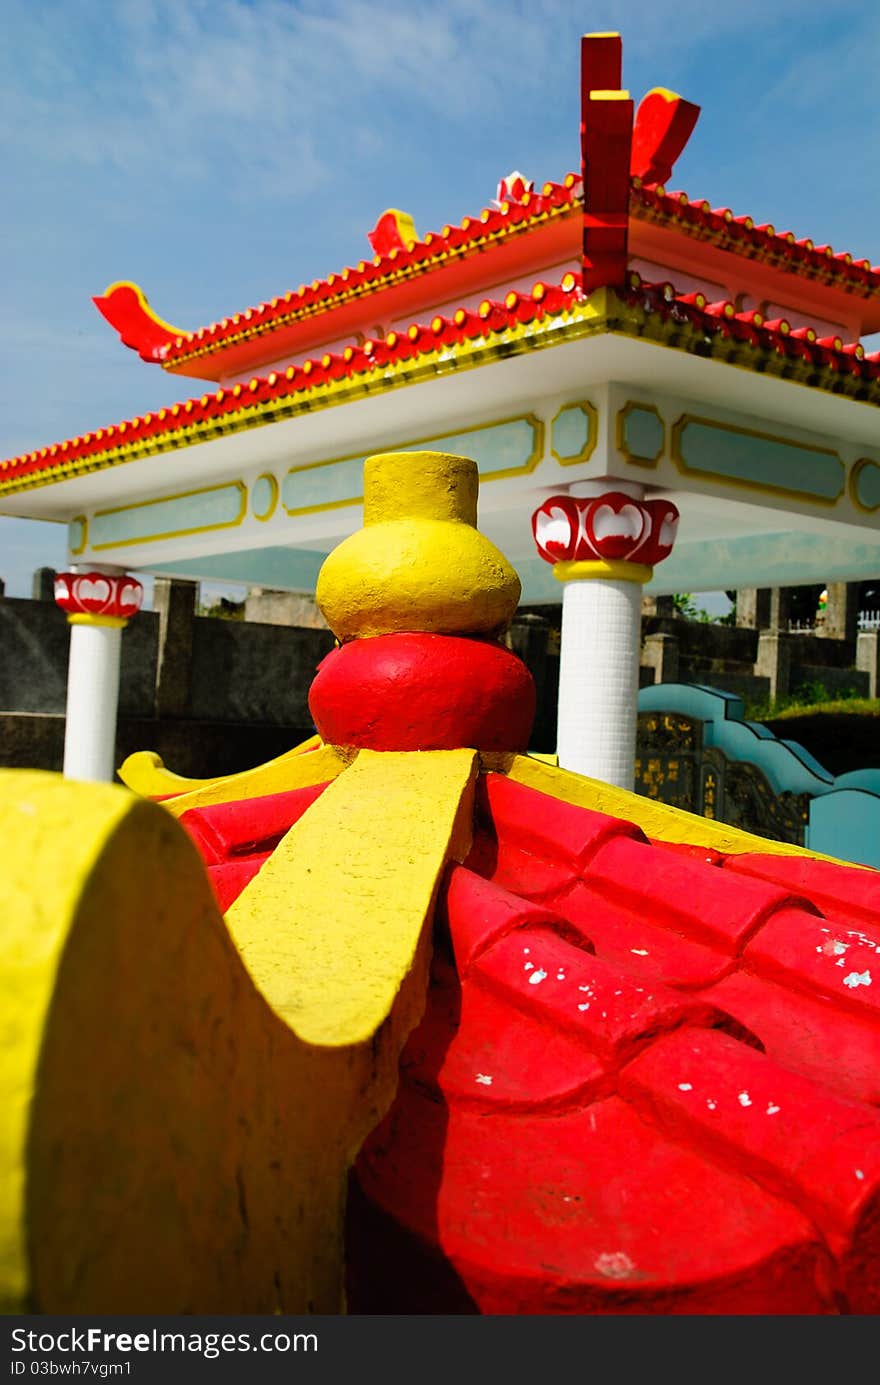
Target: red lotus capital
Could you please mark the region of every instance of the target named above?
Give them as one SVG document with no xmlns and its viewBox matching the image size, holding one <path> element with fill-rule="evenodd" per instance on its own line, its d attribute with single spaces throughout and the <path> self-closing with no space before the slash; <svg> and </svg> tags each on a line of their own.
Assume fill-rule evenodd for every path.
<svg viewBox="0 0 880 1385">
<path fill-rule="evenodd" d="M 668 556 L 674 543 L 679 517 L 677 507 L 666 499 L 637 500 L 619 491 L 610 491 L 596 497 L 584 498 L 560 495 L 549 498 L 533 514 L 531 526 L 540 557 L 553 564 L 564 561 L 624 561 L 653 566 Z"/>
<path fill-rule="evenodd" d="M 137 579 L 129 575 L 109 575 L 97 572 L 79 573 L 58 573 L 55 580 L 54 591 L 56 603 L 70 615 L 81 615 L 119 619 L 126 619 L 136 614 L 141 606 L 143 598 L 143 586 Z"/>
</svg>

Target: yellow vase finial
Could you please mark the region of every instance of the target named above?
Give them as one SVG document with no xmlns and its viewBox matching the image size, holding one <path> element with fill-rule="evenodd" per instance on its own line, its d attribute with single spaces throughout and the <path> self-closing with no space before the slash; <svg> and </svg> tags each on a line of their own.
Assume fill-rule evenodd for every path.
<svg viewBox="0 0 880 1385">
<path fill-rule="evenodd" d="M 458 634 L 487 634 L 505 627 L 516 609 L 522 588 L 516 572 L 496 547 L 476 529 L 478 472 L 471 459 L 437 452 L 399 452 L 369 456 L 364 465 L 364 528 L 345 540 L 328 556 L 319 575 L 315 597 L 331 628 L 341 640 L 407 631 Z"/>
</svg>

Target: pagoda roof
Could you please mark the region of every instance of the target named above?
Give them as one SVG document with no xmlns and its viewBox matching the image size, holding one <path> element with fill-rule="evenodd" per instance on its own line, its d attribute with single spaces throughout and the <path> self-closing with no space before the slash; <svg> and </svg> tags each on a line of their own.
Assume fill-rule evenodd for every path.
<svg viewBox="0 0 880 1385">
<path fill-rule="evenodd" d="M 525 190 L 518 199 L 507 200 L 421 238 L 391 234 L 397 244 L 374 257 L 192 331 L 182 332 L 156 318 L 139 288 L 128 284 L 114 285 L 94 301 L 129 346 L 138 350 L 144 360 L 161 364 L 167 371 L 212 378 L 218 369 L 234 370 L 246 365 L 258 343 L 264 360 L 268 351 L 284 354 L 315 334 L 315 319 L 331 315 L 323 335 L 332 337 L 345 309 L 367 296 L 388 295 L 428 275 L 442 280 L 453 272 L 458 286 L 467 286 L 466 262 L 480 255 L 479 274 L 484 282 L 488 265 L 497 260 L 500 275 L 517 267 L 517 260 L 554 242 L 561 248 L 570 239 L 572 253 L 577 254 L 577 236 L 584 205 L 582 179 L 572 171 L 560 182 L 546 182 L 539 193 Z M 880 267 L 842 252 L 743 215 L 659 185 L 647 186 L 637 177 L 632 180 L 629 210 L 637 250 L 640 224 L 696 240 L 765 267 L 779 280 L 779 293 L 790 276 L 864 300 L 866 306 L 865 331 L 880 329 Z M 439 303 L 445 293 L 438 282 L 434 296 Z"/>
<path fill-rule="evenodd" d="M 368 236 L 374 257 L 193 332 L 183 332 L 156 316 L 137 284 L 118 282 L 94 301 L 125 343 L 162 368 L 217 384 L 196 397 L 0 462 L 0 494 L 10 494 L 370 395 L 601 332 L 629 335 L 869 403 L 880 403 L 880 353 L 867 353 L 857 336 L 880 328 L 880 266 L 672 190 L 665 183 L 698 118 L 699 108 L 664 88 L 652 89 L 636 111 L 621 83 L 622 44 L 617 34 L 584 35 L 581 46 L 581 169 L 538 190 L 518 172 L 501 179 L 494 205 L 420 239 L 410 215 L 386 210 Z"/>
<path fill-rule="evenodd" d="M 731 301 L 709 303 L 701 292 L 680 294 L 671 283 L 651 284 L 630 272 L 625 289 L 600 288 L 585 295 L 580 274 L 570 270 L 555 284 L 538 280 L 529 291 L 510 290 L 501 301 L 486 297 L 476 308 L 463 306 L 378 339 L 358 342 L 236 384 L 0 462 L 0 494 L 9 494 L 183 447 L 396 387 L 605 331 L 658 342 L 684 352 L 723 361 L 870 404 L 880 404 L 880 352 L 866 353 L 863 346 L 809 327 L 793 328 L 786 319 L 766 320 L 759 312 L 739 312 Z"/>
<path fill-rule="evenodd" d="M 350 1309 L 356 1312 L 877 1312 L 880 1264 L 880 994 L 874 984 L 880 952 L 880 874 L 830 861 L 691 817 L 520 757 L 485 757 L 475 807 L 473 848 L 463 863 L 449 866 L 439 894 L 434 961 L 425 1017 L 402 1053 L 398 1098 L 361 1153 L 349 1219 Z M 326 786 L 324 765 L 316 762 L 315 785 L 240 801 L 199 804 L 199 792 L 180 800 L 179 819 L 202 853 L 222 911 L 228 909 L 293 824 L 308 813 Z M 315 751 L 296 758 L 301 776 Z"/>
</svg>

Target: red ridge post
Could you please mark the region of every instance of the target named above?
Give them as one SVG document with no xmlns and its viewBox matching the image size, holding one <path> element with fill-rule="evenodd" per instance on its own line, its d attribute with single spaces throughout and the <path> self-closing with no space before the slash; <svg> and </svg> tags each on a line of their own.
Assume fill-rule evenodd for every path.
<svg viewBox="0 0 880 1385">
<path fill-rule="evenodd" d="M 622 44 L 618 34 L 593 34 L 583 36 L 581 47 L 581 156 L 584 191 L 583 262 L 583 282 L 585 293 L 600 285 L 623 286 L 626 277 L 631 153 L 633 121 L 633 102 L 621 87 Z"/>
</svg>

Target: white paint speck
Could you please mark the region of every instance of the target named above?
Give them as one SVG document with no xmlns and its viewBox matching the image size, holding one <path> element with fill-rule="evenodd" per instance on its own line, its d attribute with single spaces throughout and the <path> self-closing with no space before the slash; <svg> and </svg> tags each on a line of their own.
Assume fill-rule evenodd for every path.
<svg viewBox="0 0 880 1385">
<path fill-rule="evenodd" d="M 635 1265 L 626 1253 L 618 1251 L 618 1252 L 600 1254 L 594 1263 L 594 1268 L 603 1276 L 614 1279 L 624 1279 L 629 1277 L 635 1269 Z"/>
<path fill-rule="evenodd" d="M 584 993 L 591 994 L 591 988 L 587 985 L 579 985 L 578 988 L 579 991 Z"/>
<path fill-rule="evenodd" d="M 578 1003 L 578 1010 L 582 1012 L 589 1010 L 590 1006 L 590 1002 Z"/>
<path fill-rule="evenodd" d="M 859 1181 L 863 1181 L 865 1176 L 863 1170 L 859 1169 L 854 1170 L 855 1176 Z"/>
<path fill-rule="evenodd" d="M 536 985 L 543 981 L 547 976 L 547 972 L 540 968 L 532 972 L 534 973 L 528 977 L 529 984 Z"/>
<path fill-rule="evenodd" d="M 717 1103 L 714 1099 L 709 1098 L 706 1103 L 709 1110 L 713 1111 L 717 1108 Z"/>
<path fill-rule="evenodd" d="M 475 1078 L 476 1082 L 481 1085 L 488 1086 L 492 1085 L 493 1076 L 480 1073 L 476 1073 Z"/>
<path fill-rule="evenodd" d="M 522 970 L 527 971 L 534 970 L 534 964 L 530 962 L 525 962 Z"/>
<path fill-rule="evenodd" d="M 751 1105 L 751 1099 L 747 1091 L 743 1091 L 738 1094 L 738 1100 L 741 1106 L 745 1108 Z"/>
<path fill-rule="evenodd" d="M 694 1090 L 691 1083 L 684 1082 L 678 1084 L 678 1089 L 683 1092 L 688 1092 Z"/>
<path fill-rule="evenodd" d="M 530 952 L 530 948 L 524 945 L 523 950 L 523 954 L 527 956 Z"/>
<path fill-rule="evenodd" d="M 615 996 L 619 996 L 622 994 L 622 990 L 615 990 L 614 994 Z"/>
<path fill-rule="evenodd" d="M 853 971 L 845 977 L 843 981 L 844 985 L 851 989 L 856 989 L 859 985 L 863 985 L 867 986 L 872 984 L 872 980 L 870 971 L 866 970 L 860 974 Z"/>
<path fill-rule="evenodd" d="M 636 949 L 634 948 L 630 950 L 633 955 L 642 956 L 649 956 L 649 951 L 645 949 Z"/>
<path fill-rule="evenodd" d="M 844 955 L 850 945 L 836 939 L 830 939 L 818 947 L 817 951 L 827 956 L 839 957 Z"/>
<path fill-rule="evenodd" d="M 777 1105 L 771 1102 L 767 1105 L 766 1114 L 769 1115 L 774 1115 L 778 1113 L 781 1108 Z"/>
<path fill-rule="evenodd" d="M 558 970 L 556 979 L 560 981 L 565 979 L 565 973 L 562 969 Z"/>
</svg>

